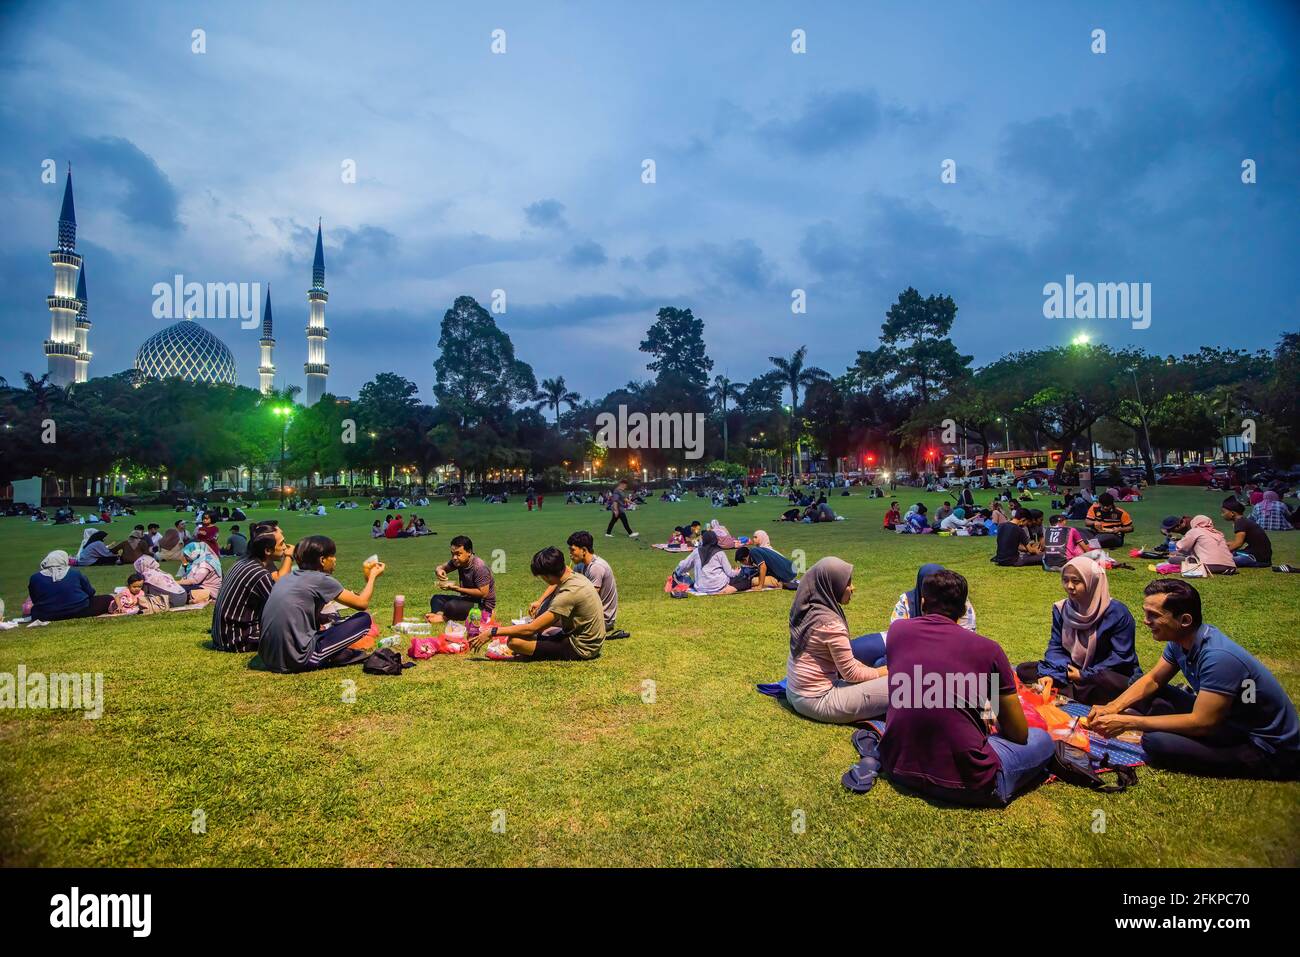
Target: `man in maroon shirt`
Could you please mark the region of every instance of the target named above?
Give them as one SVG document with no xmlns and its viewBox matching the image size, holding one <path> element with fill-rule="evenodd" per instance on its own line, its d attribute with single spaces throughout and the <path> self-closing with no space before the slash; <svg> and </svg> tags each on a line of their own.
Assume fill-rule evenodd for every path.
<svg viewBox="0 0 1300 957">
<path fill-rule="evenodd" d="M 935 798 L 965 805 L 1004 806 L 1022 791 L 1042 781 L 1055 744 L 1046 730 L 1029 728 L 1015 690 L 1013 673 L 1005 653 L 995 641 L 964 629 L 957 622 L 965 613 L 968 587 L 965 578 L 956 572 L 945 570 L 928 575 L 920 587 L 921 616 L 894 622 L 889 629 L 888 660 L 890 695 L 880 753 L 883 773 L 897 784 Z M 999 731 L 990 735 L 983 713 L 994 706 Z"/>
</svg>

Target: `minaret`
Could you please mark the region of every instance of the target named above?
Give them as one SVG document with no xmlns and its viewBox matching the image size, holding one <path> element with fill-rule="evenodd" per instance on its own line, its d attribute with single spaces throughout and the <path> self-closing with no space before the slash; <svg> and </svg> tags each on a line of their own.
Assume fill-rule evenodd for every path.
<svg viewBox="0 0 1300 957">
<path fill-rule="evenodd" d="M 328 330 L 324 322 L 325 305 L 328 300 L 328 294 L 324 287 L 325 279 L 322 230 L 319 220 L 314 259 L 312 288 L 306 294 L 310 305 L 309 323 L 306 331 L 308 348 L 307 361 L 304 366 L 307 382 L 306 405 L 314 405 L 325 392 L 329 366 L 326 360 L 325 342 L 328 336 Z"/>
<path fill-rule="evenodd" d="M 80 383 L 87 381 L 88 375 L 88 365 L 92 355 L 88 350 L 88 334 L 91 327 L 91 323 L 88 317 L 88 301 L 86 289 L 86 271 L 83 263 L 78 276 L 77 298 L 79 302 L 79 306 L 76 321 L 76 341 L 78 353 L 76 359 L 75 382 Z"/>
<path fill-rule="evenodd" d="M 77 380 L 77 360 L 82 351 L 78 340 L 77 321 L 82 305 L 77 297 L 78 277 L 82 264 L 82 257 L 76 253 L 76 226 L 70 162 L 59 221 L 57 248 L 49 253 L 55 274 L 54 293 L 46 298 L 51 317 L 51 334 L 44 344 L 50 383 L 64 388 Z"/>
<path fill-rule="evenodd" d="M 270 284 L 268 283 L 262 323 L 262 337 L 260 341 L 261 353 L 261 363 L 258 370 L 260 381 L 260 390 L 263 395 L 269 394 L 273 388 L 275 369 L 273 362 L 273 348 L 275 344 L 273 333 L 272 311 L 270 293 Z"/>
</svg>

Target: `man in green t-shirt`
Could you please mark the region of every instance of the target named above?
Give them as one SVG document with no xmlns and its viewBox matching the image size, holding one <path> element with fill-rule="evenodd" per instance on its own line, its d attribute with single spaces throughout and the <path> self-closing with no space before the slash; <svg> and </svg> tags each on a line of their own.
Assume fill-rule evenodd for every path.
<svg viewBox="0 0 1300 957">
<path fill-rule="evenodd" d="M 494 638 L 506 637 L 508 649 L 514 656 L 534 660 L 590 660 L 599 656 L 606 635 L 604 609 L 600 596 L 593 584 L 583 575 L 575 573 L 568 567 L 560 550 L 552 546 L 537 552 L 531 560 L 531 573 L 545 582 L 551 593 L 534 620 L 522 625 L 495 626 L 470 640 L 475 651 Z"/>
</svg>

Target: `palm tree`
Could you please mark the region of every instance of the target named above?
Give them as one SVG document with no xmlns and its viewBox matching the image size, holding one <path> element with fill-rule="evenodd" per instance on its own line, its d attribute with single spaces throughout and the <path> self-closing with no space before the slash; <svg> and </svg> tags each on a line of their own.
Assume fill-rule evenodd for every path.
<svg viewBox="0 0 1300 957">
<path fill-rule="evenodd" d="M 727 376 L 722 374 L 715 376 L 713 385 L 708 388 L 707 395 L 720 409 L 721 413 L 724 437 L 724 450 L 723 461 L 726 462 L 729 443 L 728 424 L 728 400 L 737 398 L 738 392 L 736 387 Z"/>
<path fill-rule="evenodd" d="M 788 358 L 771 356 L 769 359 L 784 380 L 783 385 L 790 390 L 792 400 L 790 411 L 791 441 L 793 445 L 792 463 L 801 461 L 801 440 L 795 424 L 798 413 L 800 389 L 809 387 L 815 383 L 829 378 L 829 374 L 818 367 L 805 367 L 804 363 L 807 351 L 807 346 L 802 346 Z"/>
<path fill-rule="evenodd" d="M 556 419 L 557 433 L 560 427 L 561 404 L 567 404 L 571 409 L 581 401 L 580 394 L 568 390 L 564 377 L 560 376 L 553 379 L 546 379 L 542 380 L 539 391 L 534 395 L 539 407 L 550 406 L 554 411 Z"/>
</svg>

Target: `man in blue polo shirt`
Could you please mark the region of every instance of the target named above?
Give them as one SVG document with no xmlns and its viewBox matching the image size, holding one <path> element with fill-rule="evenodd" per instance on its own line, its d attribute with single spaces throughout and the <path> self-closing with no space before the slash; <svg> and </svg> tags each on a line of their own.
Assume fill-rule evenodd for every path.
<svg viewBox="0 0 1300 957">
<path fill-rule="evenodd" d="M 1144 749 L 1152 766 L 1208 775 L 1291 780 L 1300 777 L 1300 720 L 1295 707 L 1276 678 L 1258 660 L 1217 629 L 1203 622 L 1200 594 L 1184 579 L 1164 579 L 1151 582 L 1144 591 L 1144 620 L 1156 640 L 1167 643 L 1160 663 L 1109 704 L 1094 707 L 1088 717 L 1089 727 L 1108 737 L 1129 730 L 1142 731 Z M 1165 687 L 1180 670 L 1192 691 Z M 1146 714 L 1133 714 L 1130 709 L 1145 710 Z"/>
</svg>

